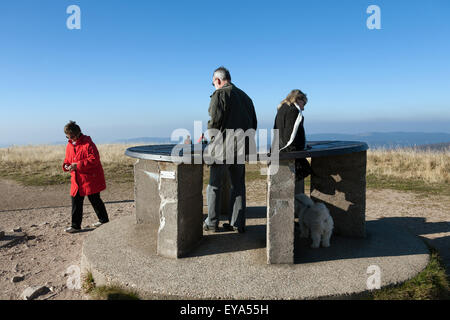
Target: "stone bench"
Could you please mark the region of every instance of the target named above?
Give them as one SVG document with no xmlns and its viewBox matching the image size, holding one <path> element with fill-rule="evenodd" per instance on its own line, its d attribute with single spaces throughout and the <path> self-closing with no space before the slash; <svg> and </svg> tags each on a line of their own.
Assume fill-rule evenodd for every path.
<svg viewBox="0 0 450 320">
<path fill-rule="evenodd" d="M 295 183 L 295 158 L 311 158 L 311 165 L 314 173 L 311 178 L 311 198 L 315 201 L 320 201 L 326 204 L 334 220 L 336 234 L 347 236 L 365 237 L 366 156 L 367 144 L 359 142 L 331 141 L 321 141 L 308 143 L 309 149 L 297 152 L 281 153 L 278 164 L 270 163 L 268 168 L 274 172 L 274 165 L 278 165 L 278 170 L 275 174 L 267 176 L 268 187 L 267 200 L 267 263 L 272 264 L 294 263 L 294 194 L 304 190 L 303 182 Z M 162 256 L 173 258 L 180 258 L 196 247 L 203 235 L 203 174 L 202 145 L 191 145 L 192 164 L 176 164 L 171 157 L 172 149 L 178 145 L 153 145 L 133 147 L 126 150 L 125 155 L 138 159 L 134 166 L 136 218 L 137 224 L 147 224 L 151 232 L 157 232 L 157 253 Z"/>
</svg>

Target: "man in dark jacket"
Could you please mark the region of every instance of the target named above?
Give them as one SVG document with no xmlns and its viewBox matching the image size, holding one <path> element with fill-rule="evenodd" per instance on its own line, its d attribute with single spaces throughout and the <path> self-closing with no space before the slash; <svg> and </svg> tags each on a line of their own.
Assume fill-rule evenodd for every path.
<svg viewBox="0 0 450 320">
<path fill-rule="evenodd" d="M 219 150 L 221 144 L 218 144 L 218 139 L 222 139 L 223 145 L 227 147 L 224 152 L 222 161 L 226 155 L 226 161 L 213 163 L 210 168 L 210 180 L 207 189 L 208 217 L 204 223 L 204 230 L 211 230 L 218 231 L 219 218 L 221 207 L 221 190 L 224 173 L 224 169 L 229 171 L 231 183 L 231 199 L 230 207 L 232 211 L 229 215 L 229 223 L 223 225 L 224 229 L 229 231 L 236 230 L 241 233 L 245 231 L 245 212 L 246 208 L 245 187 L 245 163 L 236 163 L 236 159 L 239 147 L 239 141 L 232 136 L 233 131 L 243 131 L 248 138 L 254 140 L 254 131 L 257 127 L 257 119 L 253 103 L 246 93 L 231 83 L 231 77 L 229 72 L 225 67 L 220 67 L 213 72 L 213 85 L 216 90 L 211 96 L 211 100 L 209 108 L 210 119 L 208 124 L 211 140 L 210 146 L 219 145 Z M 245 154 L 249 153 L 249 146 L 253 143 L 245 139 Z M 232 148 L 228 148 L 231 144 Z"/>
</svg>

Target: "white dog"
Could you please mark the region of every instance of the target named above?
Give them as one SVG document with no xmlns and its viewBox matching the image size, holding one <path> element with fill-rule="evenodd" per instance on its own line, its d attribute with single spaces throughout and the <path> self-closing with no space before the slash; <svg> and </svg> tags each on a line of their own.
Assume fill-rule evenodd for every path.
<svg viewBox="0 0 450 320">
<path fill-rule="evenodd" d="M 323 247 L 330 247 L 330 238 L 332 234 L 334 223 L 327 207 L 322 203 L 314 203 L 309 197 L 304 194 L 297 194 L 295 197 L 295 212 L 297 217 L 298 215 L 300 230 L 300 236 L 303 238 L 309 238 L 309 231 L 311 231 L 312 244 L 311 248 L 319 248 L 321 242 Z"/>
</svg>

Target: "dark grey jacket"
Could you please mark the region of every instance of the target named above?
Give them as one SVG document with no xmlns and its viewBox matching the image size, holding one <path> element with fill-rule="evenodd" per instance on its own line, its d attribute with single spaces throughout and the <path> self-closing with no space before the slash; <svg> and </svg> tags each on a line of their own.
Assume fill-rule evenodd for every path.
<svg viewBox="0 0 450 320">
<path fill-rule="evenodd" d="M 233 83 L 229 83 L 217 90 L 211 95 L 211 99 L 209 109 L 210 120 L 208 122 L 208 129 L 218 129 L 222 134 L 224 141 L 226 137 L 225 131 L 228 129 L 234 129 L 232 130 L 242 129 L 244 132 L 249 129 L 257 130 L 257 119 L 255 109 L 252 100 L 245 92 L 238 88 Z M 246 155 L 249 152 L 248 143 L 246 143 Z"/>
<path fill-rule="evenodd" d="M 211 95 L 211 99 L 209 109 L 210 120 L 208 122 L 208 129 L 214 128 L 223 132 L 227 129 L 243 129 L 244 131 L 251 128 L 257 130 L 257 119 L 253 103 L 246 93 L 234 85 L 229 83 L 220 89 L 218 89 Z"/>
</svg>

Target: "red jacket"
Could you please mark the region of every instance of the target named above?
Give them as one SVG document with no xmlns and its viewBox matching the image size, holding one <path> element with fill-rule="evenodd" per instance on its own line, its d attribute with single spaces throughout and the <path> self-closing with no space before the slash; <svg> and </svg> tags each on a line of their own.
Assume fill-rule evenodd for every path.
<svg viewBox="0 0 450 320">
<path fill-rule="evenodd" d="M 76 196 L 78 191 L 80 196 L 86 196 L 98 193 L 106 189 L 106 184 L 103 169 L 100 160 L 100 156 L 96 146 L 92 141 L 90 137 L 82 134 L 76 142 L 74 146 L 70 139 L 66 148 L 65 159 L 63 165 L 63 171 L 69 171 L 65 169 L 65 165 L 77 164 L 77 169 L 71 172 L 71 189 L 70 193 L 72 197 Z"/>
</svg>

